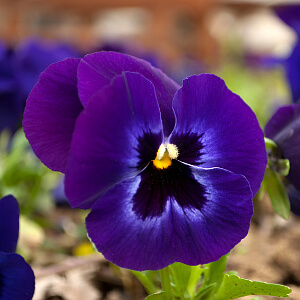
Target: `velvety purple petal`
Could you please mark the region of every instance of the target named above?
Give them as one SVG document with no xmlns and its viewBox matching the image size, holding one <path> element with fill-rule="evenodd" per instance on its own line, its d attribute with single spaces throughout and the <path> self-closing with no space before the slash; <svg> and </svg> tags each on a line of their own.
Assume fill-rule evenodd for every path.
<svg viewBox="0 0 300 300">
<path fill-rule="evenodd" d="M 35 281 L 34 274 L 31 268 L 21 256 L 17 254 L 13 253 L 5 254 L 7 253 L 0 253 L 0 299 L 7 300 L 31 300 L 33 296 L 35 288 Z"/>
<path fill-rule="evenodd" d="M 296 5 L 283 5 L 275 7 L 274 8 L 275 13 L 279 16 L 281 20 L 294 29 L 299 36 L 300 34 L 300 5 L 298 4 L 294 4 Z"/>
<path fill-rule="evenodd" d="M 117 183 L 136 175 L 148 164 L 151 159 L 155 159 L 155 155 L 163 139 L 161 118 L 154 88 L 151 82 L 138 73 L 125 72 L 121 75 L 115 77 L 111 83 L 96 93 L 90 100 L 87 106 L 78 119 L 73 137 L 68 166 L 65 179 L 66 193 L 72 207 L 89 208 L 97 197 Z M 146 142 L 147 138 L 151 140 L 150 150 L 154 151 L 148 160 L 140 161 L 145 149 L 140 145 Z"/>
<path fill-rule="evenodd" d="M 298 189 L 300 189 L 300 122 L 300 104 L 291 104 L 293 105 L 283 106 L 279 108 L 266 125 L 265 130 L 265 136 L 273 140 L 274 140 L 279 147 L 284 158 L 289 159 L 290 163 L 290 169 L 289 174 L 287 177 L 292 184 Z"/>
<path fill-rule="evenodd" d="M 23 125 L 25 134 L 35 153 L 44 164 L 51 169 L 57 171 L 64 172 L 70 148 L 71 141 L 76 119 L 83 108 L 78 97 L 77 86 L 77 69 L 80 59 L 75 59 L 72 58 L 50 65 L 41 75 L 38 82 L 28 97 L 24 114 Z"/>
<path fill-rule="evenodd" d="M 174 115 L 172 109 L 172 100 L 175 93 L 179 87 L 174 81 L 167 76 L 160 70 L 152 66 L 147 62 L 141 59 L 115 52 L 107 52 L 103 51 L 97 53 L 86 55 L 82 60 L 78 68 L 78 87 L 80 99 L 85 107 L 91 96 L 102 87 L 108 84 L 116 75 L 120 75 L 123 71 L 135 72 L 139 73 L 152 82 L 155 88 L 156 93 L 161 112 L 165 136 L 169 135 L 174 126 Z"/>
<path fill-rule="evenodd" d="M 174 186 L 172 191 L 168 190 L 169 185 L 158 185 L 153 186 L 151 180 L 143 178 L 143 172 L 134 178 L 122 182 L 106 193 L 96 202 L 86 220 L 88 235 L 101 253 L 109 260 L 122 267 L 137 270 L 154 270 L 161 269 L 174 262 L 180 262 L 190 265 L 205 264 L 216 260 L 228 252 L 243 238 L 247 235 L 253 211 L 251 190 L 247 181 L 244 177 L 219 168 L 211 169 L 204 169 L 193 167 L 191 171 L 191 180 L 198 182 L 200 191 L 204 187 L 205 193 L 196 193 L 188 187 Z M 163 209 L 159 214 L 149 213 L 145 219 L 134 207 L 137 201 L 146 204 L 147 199 L 152 197 L 153 202 L 165 202 Z M 191 194 L 193 199 L 189 206 Z M 194 204 L 197 199 L 199 206 Z"/>
<path fill-rule="evenodd" d="M 11 194 L 0 199 L 0 252 L 4 252 L 7 253 L 11 252 L 15 252 L 17 244 L 19 232 L 19 208 L 17 200 Z"/>
<path fill-rule="evenodd" d="M 254 196 L 260 187 L 263 178 L 267 161 L 267 157 L 263 135 L 262 131 L 255 115 L 245 102 L 237 95 L 231 92 L 226 86 L 223 80 L 214 75 L 208 74 L 203 74 L 198 76 L 192 76 L 183 81 L 183 87 L 176 94 L 174 98 L 173 106 L 176 117 L 176 125 L 170 137 L 170 142 L 178 146 L 179 150 L 178 160 L 195 165 L 199 165 L 206 168 L 218 167 L 226 169 L 234 173 L 244 175 L 249 182 Z"/>
</svg>

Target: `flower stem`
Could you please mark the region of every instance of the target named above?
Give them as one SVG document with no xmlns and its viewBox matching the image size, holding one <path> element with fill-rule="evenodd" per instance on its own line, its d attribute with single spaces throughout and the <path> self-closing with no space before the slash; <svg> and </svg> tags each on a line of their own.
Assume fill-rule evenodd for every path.
<svg viewBox="0 0 300 300">
<path fill-rule="evenodd" d="M 159 271 L 160 273 L 161 282 L 162 290 L 166 292 L 168 300 L 172 300 L 173 299 L 172 294 L 171 286 L 170 282 L 169 269 L 167 266 Z"/>
</svg>

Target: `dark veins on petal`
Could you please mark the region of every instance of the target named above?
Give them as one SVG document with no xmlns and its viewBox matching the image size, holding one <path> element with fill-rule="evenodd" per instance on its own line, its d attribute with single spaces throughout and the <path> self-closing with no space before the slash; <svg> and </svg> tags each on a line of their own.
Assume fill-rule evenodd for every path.
<svg viewBox="0 0 300 300">
<path fill-rule="evenodd" d="M 174 159 L 171 166 L 166 169 L 157 169 L 151 162 L 145 170 L 141 174 L 141 181 L 137 191 L 133 199 L 133 209 L 136 214 L 143 219 L 159 216 L 163 213 L 168 200 L 175 201 L 181 206 L 183 210 L 186 208 L 194 208 L 200 210 L 206 199 L 204 186 L 195 180 L 190 168 L 190 167 L 181 163 Z"/>
<path fill-rule="evenodd" d="M 197 166 L 201 165 L 204 162 L 201 162 L 200 157 L 204 154 L 203 150 L 204 146 L 202 142 L 201 141 L 202 136 L 203 138 L 204 133 L 200 134 L 195 133 L 191 133 L 189 130 L 187 133 L 177 134 L 173 135 L 171 139 L 171 143 L 176 145 L 178 147 L 179 153 L 178 160 L 180 160 L 184 162 L 192 165 Z"/>
</svg>

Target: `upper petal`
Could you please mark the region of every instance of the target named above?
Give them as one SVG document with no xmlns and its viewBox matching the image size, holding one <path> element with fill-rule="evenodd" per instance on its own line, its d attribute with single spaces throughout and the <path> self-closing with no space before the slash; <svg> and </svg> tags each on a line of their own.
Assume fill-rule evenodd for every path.
<svg viewBox="0 0 300 300">
<path fill-rule="evenodd" d="M 284 158 L 289 159 L 290 163 L 290 169 L 289 174 L 287 177 L 294 186 L 298 189 L 300 189 L 300 124 L 300 104 L 291 104 L 293 105 L 283 106 L 279 108 L 266 125 L 265 130 L 265 136 L 275 141 L 279 147 Z"/>
<path fill-rule="evenodd" d="M 17 254 L 13 253 L 6 254 L 0 252 L 0 299 L 11 300 L 31 300 L 33 296 L 35 288 L 35 281 L 34 274 L 31 268 L 21 256 Z"/>
<path fill-rule="evenodd" d="M 90 100 L 87 106 L 78 119 L 74 133 L 65 181 L 66 189 L 66 194 L 72 206 L 77 206 L 83 208 L 88 208 L 98 196 L 117 183 L 133 176 L 140 172 L 150 160 L 155 158 L 155 154 L 163 140 L 162 125 L 159 107 L 157 102 L 154 88 L 152 83 L 140 74 L 126 72 L 121 75 L 115 77 L 111 83 L 96 93 Z M 148 159 L 142 161 L 145 155 Z"/>
<path fill-rule="evenodd" d="M 11 252 L 15 252 L 17 244 L 19 232 L 19 209 L 17 200 L 11 194 L 0 199 L 0 251 L 7 253 Z"/>
<path fill-rule="evenodd" d="M 173 107 L 176 117 L 176 125 L 170 137 L 170 142 L 179 146 L 179 154 L 178 159 L 187 163 L 199 165 L 206 168 L 220 167 L 245 176 L 249 182 L 254 196 L 260 187 L 264 174 L 267 161 L 267 156 L 264 141 L 263 134 L 256 117 L 252 110 L 243 101 L 240 97 L 230 91 L 226 86 L 223 80 L 214 75 L 207 74 L 203 74 L 198 76 L 192 76 L 183 81 L 183 87 L 174 95 Z M 185 140 L 182 146 L 179 144 Z"/>
<path fill-rule="evenodd" d="M 70 148 L 72 136 L 76 119 L 83 108 L 78 97 L 77 86 L 77 69 L 80 59 L 69 58 L 65 60 L 51 65 L 41 74 L 38 82 L 35 86 L 27 99 L 23 122 L 24 132 L 36 155 L 46 166 L 53 170 L 57 171 L 64 172 Z"/>
<path fill-rule="evenodd" d="M 253 212 L 252 201 L 252 194 L 248 182 L 244 177 L 222 169 L 211 169 L 191 168 L 189 176 L 187 171 L 178 176 L 188 176 L 181 184 L 171 185 L 172 181 L 167 185 L 163 182 L 153 185 L 152 178 L 144 177 L 143 172 L 134 178 L 123 182 L 111 189 L 96 202 L 86 220 L 88 235 L 101 253 L 109 260 L 122 267 L 137 270 L 157 270 L 175 262 L 180 262 L 190 265 L 197 265 L 215 261 L 228 252 L 247 234 Z M 138 202 L 148 210 L 148 214 L 145 218 L 135 206 Z M 157 210 L 159 203 L 163 206 L 161 210 Z"/>
<path fill-rule="evenodd" d="M 159 69 L 152 66 L 147 62 L 141 59 L 115 52 L 107 52 L 104 51 L 87 55 L 82 60 L 78 69 L 78 87 L 80 98 L 85 107 L 91 96 L 102 87 L 108 84 L 115 76 L 120 74 L 125 71 L 135 72 L 139 73 L 152 82 L 155 88 L 156 93 L 161 112 L 165 135 L 168 136 L 173 128 L 175 119 L 172 109 L 172 100 L 175 93 L 180 86 L 167 76 Z"/>
</svg>

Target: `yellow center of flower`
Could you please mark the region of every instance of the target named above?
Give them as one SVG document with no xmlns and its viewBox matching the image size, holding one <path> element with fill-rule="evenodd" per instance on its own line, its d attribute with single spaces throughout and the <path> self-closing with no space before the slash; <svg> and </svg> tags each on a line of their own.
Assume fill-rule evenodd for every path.
<svg viewBox="0 0 300 300">
<path fill-rule="evenodd" d="M 176 159 L 177 158 L 179 154 L 177 146 L 173 144 L 167 144 L 163 143 L 165 144 L 161 144 L 157 152 L 156 158 L 153 161 L 154 166 L 159 169 L 165 169 L 172 165 L 172 159 Z"/>
</svg>

